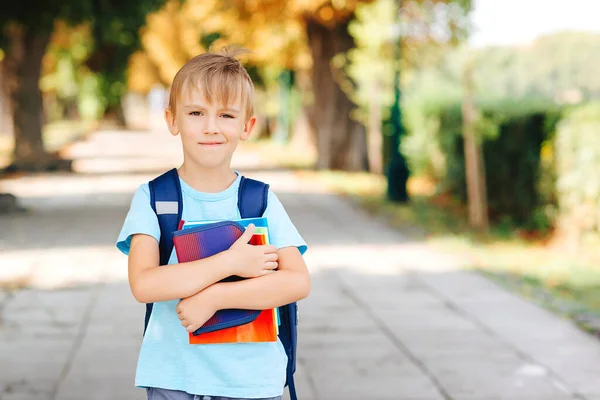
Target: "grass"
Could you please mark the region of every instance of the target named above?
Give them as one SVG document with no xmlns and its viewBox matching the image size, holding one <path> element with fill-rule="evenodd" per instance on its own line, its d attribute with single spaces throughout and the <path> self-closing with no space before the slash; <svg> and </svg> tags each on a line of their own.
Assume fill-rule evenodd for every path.
<svg viewBox="0 0 600 400">
<path fill-rule="evenodd" d="M 381 216 L 393 226 L 412 236 L 426 241 L 438 249 L 467 257 L 472 269 L 488 277 L 502 286 L 531 300 L 556 313 L 571 319 L 584 329 L 600 337 L 600 267 L 600 257 L 596 246 L 584 246 L 571 252 L 550 237 L 542 235 L 532 235 L 507 224 L 493 225 L 487 233 L 476 232 L 468 226 L 465 208 L 448 197 L 433 195 L 433 185 L 425 180 L 411 179 L 408 186 L 412 201 L 408 204 L 394 204 L 385 200 L 386 182 L 384 177 L 364 173 L 322 172 L 305 171 L 299 175 L 323 185 L 340 194 L 351 198 L 371 213 Z"/>
</svg>

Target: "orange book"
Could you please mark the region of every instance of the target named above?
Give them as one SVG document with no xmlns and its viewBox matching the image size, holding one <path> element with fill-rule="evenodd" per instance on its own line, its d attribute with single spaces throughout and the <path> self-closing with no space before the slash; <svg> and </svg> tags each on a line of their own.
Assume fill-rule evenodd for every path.
<svg viewBox="0 0 600 400">
<path fill-rule="evenodd" d="M 263 310 L 255 320 L 246 324 L 211 332 L 203 333 L 196 336 L 189 332 L 189 344 L 208 344 L 229 343 L 252 342 L 273 342 L 277 340 L 277 334 L 274 328 L 274 309 Z"/>
</svg>

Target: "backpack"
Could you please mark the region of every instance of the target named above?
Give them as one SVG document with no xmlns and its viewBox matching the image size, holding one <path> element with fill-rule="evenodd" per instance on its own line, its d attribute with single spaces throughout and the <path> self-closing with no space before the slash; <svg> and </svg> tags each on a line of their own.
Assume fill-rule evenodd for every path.
<svg viewBox="0 0 600 400">
<path fill-rule="evenodd" d="M 177 169 L 173 168 L 149 182 L 150 196 L 151 205 L 158 218 L 161 233 L 159 245 L 160 255 L 160 265 L 167 265 L 173 248 L 173 232 L 178 230 L 182 215 L 183 204 L 181 188 Z M 286 381 L 285 385 L 289 391 L 291 400 L 297 400 L 294 379 L 294 375 L 296 368 L 296 359 L 298 312 L 297 302 L 279 307 L 280 325 L 278 335 L 287 356 Z M 267 207 L 269 185 L 262 182 L 241 176 L 238 197 L 238 208 L 242 218 L 257 218 L 262 216 Z M 153 307 L 153 303 L 147 303 L 144 330 L 145 334 Z"/>
</svg>

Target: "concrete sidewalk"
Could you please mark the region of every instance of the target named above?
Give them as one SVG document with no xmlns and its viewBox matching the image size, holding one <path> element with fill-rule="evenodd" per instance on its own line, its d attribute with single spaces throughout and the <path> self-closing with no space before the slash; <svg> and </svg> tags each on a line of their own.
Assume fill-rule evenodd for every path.
<svg viewBox="0 0 600 400">
<path fill-rule="evenodd" d="M 269 181 L 310 246 L 306 258 L 313 278 L 311 297 L 301 302 L 300 321 L 298 388 L 301 400 L 388 400 L 553 400 L 576 399 L 600 400 L 600 342 L 559 318 L 507 292 L 477 274 L 460 270 L 460 261 L 435 253 L 424 244 L 412 241 L 332 194 L 314 191 L 284 171 L 250 171 L 251 165 L 240 162 L 237 168 L 251 176 Z M 0 217 L 0 282 L 12 282 L 18 289 L 0 291 L 0 400 L 31 400 L 144 399 L 144 392 L 132 387 L 143 322 L 144 306 L 134 302 L 127 285 L 127 260 L 113 246 L 133 192 L 138 185 L 157 174 L 145 166 L 133 174 L 112 172 L 76 175 L 37 176 L 2 182 L 3 189 L 19 194 L 31 212 Z M 139 134 L 125 139 L 131 143 L 150 142 L 152 146 L 137 146 L 146 152 L 140 159 L 164 158 L 158 169 L 174 162 L 163 154 L 160 138 Z M 94 153 L 80 156 L 102 170 Z M 100 135 L 90 140 L 103 140 L 107 137 Z"/>
</svg>

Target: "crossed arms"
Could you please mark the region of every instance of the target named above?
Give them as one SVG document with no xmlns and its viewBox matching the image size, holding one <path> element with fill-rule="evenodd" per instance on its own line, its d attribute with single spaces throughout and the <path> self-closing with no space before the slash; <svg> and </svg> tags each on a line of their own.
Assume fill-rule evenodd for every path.
<svg viewBox="0 0 600 400">
<path fill-rule="evenodd" d="M 131 240 L 128 270 L 130 287 L 136 300 L 142 303 L 149 303 L 180 299 L 177 309 L 182 325 L 190 332 L 200 327 L 218 310 L 231 308 L 261 310 L 278 307 L 307 297 L 310 290 L 310 277 L 305 263 L 297 247 L 285 247 L 277 250 L 273 245 L 254 246 L 247 244 L 255 228 L 249 227 L 240 238 L 229 250 L 207 258 L 191 262 L 159 266 L 159 248 L 157 240 L 150 235 L 134 234 Z M 218 282 L 231 275 L 253 278 L 235 282 Z"/>
</svg>

